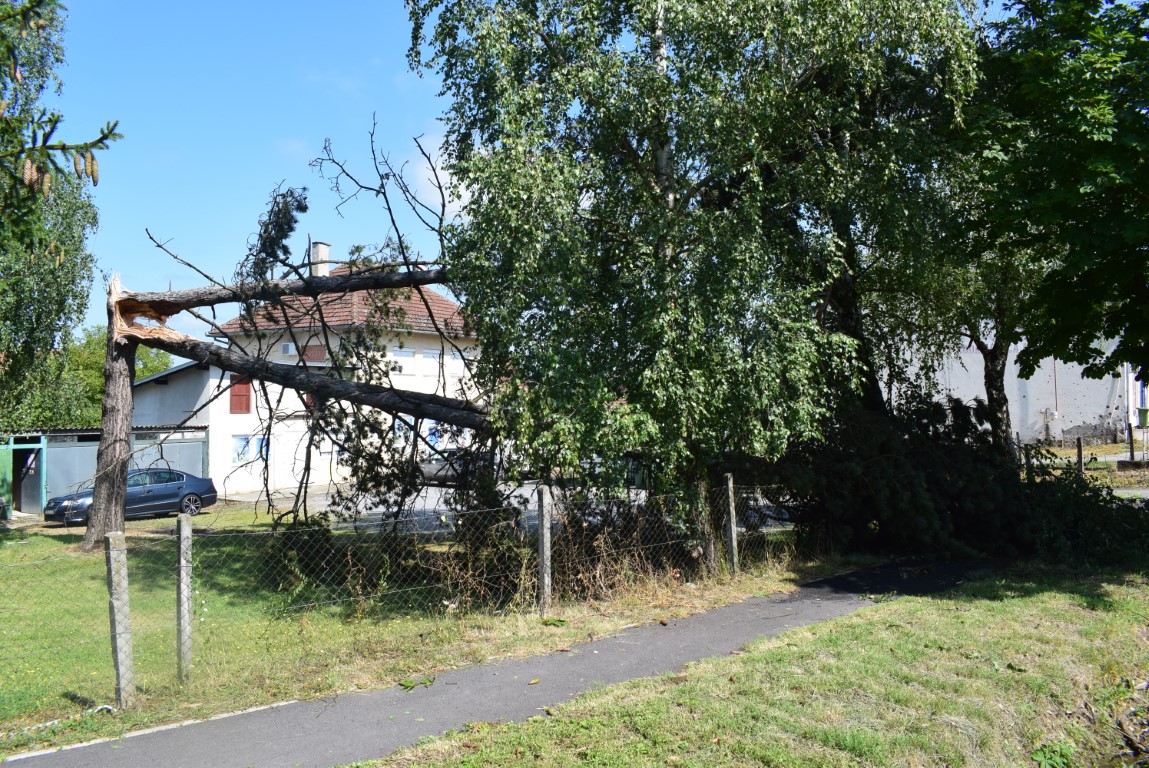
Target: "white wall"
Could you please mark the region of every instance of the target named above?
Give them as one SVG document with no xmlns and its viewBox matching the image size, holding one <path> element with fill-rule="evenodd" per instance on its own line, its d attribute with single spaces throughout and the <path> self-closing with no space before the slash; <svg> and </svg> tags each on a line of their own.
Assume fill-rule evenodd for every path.
<svg viewBox="0 0 1149 768">
<path fill-rule="evenodd" d="M 273 385 L 266 387 L 277 412 L 271 414 L 259 393 L 259 383 L 253 383 L 251 413 L 231 414 L 230 375 L 214 367 L 207 369 L 188 367 L 161 378 L 168 383 L 145 382 L 134 389 L 135 407 L 134 424 L 148 426 L 177 424 L 198 408 L 202 410 L 187 423 L 208 426 L 208 473 L 223 496 L 263 491 L 263 465 L 256 441 L 264 436 L 263 426 L 269 419 L 273 426 L 267 453 L 271 491 L 289 491 L 295 488 L 307 462 L 305 406 L 296 394 Z M 419 333 L 396 338 L 379 350 L 384 357 L 403 369 L 392 376 L 392 384 L 398 388 L 457 397 L 470 388 L 463 357 L 436 335 Z M 333 446 L 325 442 L 310 451 L 310 479 L 313 484 L 324 484 L 343 479 Z M 270 362 L 296 364 L 300 354 L 284 354 L 282 346 L 287 338 L 261 340 Z M 247 460 L 236 456 L 236 447 L 249 437 Z M 318 343 L 318 338 L 299 342 Z"/>
<path fill-rule="evenodd" d="M 1006 385 L 1013 431 L 1020 434 L 1024 443 L 1044 438 L 1057 439 L 1074 436 L 1080 431 L 1095 428 L 1109 432 L 1116 431 L 1118 439 L 1122 439 L 1138 394 L 1134 388 L 1131 374 L 1126 367 L 1113 376 L 1097 379 L 1084 378 L 1081 365 L 1046 359 L 1030 379 L 1020 379 L 1015 361 L 1016 349 L 1011 349 Z M 939 373 L 941 388 L 947 393 L 968 401 L 976 397 L 985 398 L 982 358 L 976 350 L 970 349 L 945 365 Z M 1136 424 L 1136 414 L 1132 411 L 1132 420 Z"/>
<path fill-rule="evenodd" d="M 134 406 L 133 426 L 172 425 L 182 423 L 206 400 L 206 394 L 213 382 L 213 375 L 219 372 L 215 369 L 209 370 L 196 367 L 188 367 L 166 376 L 153 377 L 150 381 L 135 386 L 133 390 Z M 208 425 L 208 414 L 201 413 L 190 418 L 186 424 L 197 426 Z"/>
</svg>

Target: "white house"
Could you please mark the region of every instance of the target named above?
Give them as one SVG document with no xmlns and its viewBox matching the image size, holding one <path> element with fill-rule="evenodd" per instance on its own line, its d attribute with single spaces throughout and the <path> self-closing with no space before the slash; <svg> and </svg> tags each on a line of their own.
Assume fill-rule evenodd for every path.
<svg viewBox="0 0 1149 768">
<path fill-rule="evenodd" d="M 455 302 L 426 288 L 406 295 L 368 291 L 314 299 L 290 296 L 273 309 L 256 311 L 252 317 L 232 319 L 211 334 L 218 340 L 277 363 L 323 369 L 342 364 L 346 376 L 363 376 L 362 371 L 346 368 L 347 344 L 364 343 L 358 334 L 368 327 L 382 329 L 381 335 L 372 339 L 369 353 L 380 363 L 395 388 L 455 397 L 473 395 L 466 362 L 477 353 L 477 343 L 464 332 L 460 307 Z M 306 462 L 310 462 L 310 482 L 323 485 L 341 478 L 337 448 L 324 439 L 308 448 L 307 416 L 311 398 L 267 383 L 268 398 L 259 397 L 261 384 L 211 366 L 187 363 L 136 382 L 134 389 L 135 424 L 203 426 L 207 433 L 207 470 L 224 496 L 262 490 L 266 465 L 271 491 L 295 489 Z M 346 266 L 329 271 L 326 244 L 314 244 L 311 266 L 313 275 L 348 273 Z M 434 425 L 424 425 L 434 443 Z M 264 427 L 271 423 L 270 440 Z"/>
</svg>

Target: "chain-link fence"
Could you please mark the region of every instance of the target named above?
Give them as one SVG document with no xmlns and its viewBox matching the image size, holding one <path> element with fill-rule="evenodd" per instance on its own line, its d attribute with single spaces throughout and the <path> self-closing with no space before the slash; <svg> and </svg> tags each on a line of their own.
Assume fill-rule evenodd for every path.
<svg viewBox="0 0 1149 768">
<path fill-rule="evenodd" d="M 64 691 L 78 710 L 109 700 L 115 675 L 108 661 L 108 598 L 104 559 L 73 554 L 62 547 L 36 548 L 30 543 L 6 543 L 0 563 L 0 732 L 4 724 L 19 720 L 21 714 L 38 709 L 41 702 Z M 77 679 L 74 670 L 85 670 L 84 679 Z"/>
<path fill-rule="evenodd" d="M 467 631 L 452 616 L 531 614 L 554 604 L 607 597 L 649 578 L 703 579 L 768 557 L 767 537 L 787 522 L 785 511 L 754 488 L 721 487 L 677 496 L 544 489 L 533 503 L 463 512 L 429 508 L 329 525 L 311 524 L 273 530 L 192 528 L 187 519 L 174 529 L 159 528 L 112 543 L 108 556 L 30 552 L 17 558 L 18 542 L 5 540 L 0 553 L 0 723 L 29 722 L 38 717 L 110 703 L 133 694 L 174 701 L 229 687 L 301 695 L 307 675 L 341 675 L 340 681 L 316 683 L 316 690 L 354 686 L 360 675 L 368 684 L 379 676 L 364 671 L 364 665 L 398 665 L 396 675 L 417 663 L 432 667 L 456 662 L 410 652 L 429 645 L 428 637 Z M 117 578 L 126 577 L 127 591 L 117 595 Z M 60 703 L 61 690 L 72 697 L 71 707 Z"/>
</svg>

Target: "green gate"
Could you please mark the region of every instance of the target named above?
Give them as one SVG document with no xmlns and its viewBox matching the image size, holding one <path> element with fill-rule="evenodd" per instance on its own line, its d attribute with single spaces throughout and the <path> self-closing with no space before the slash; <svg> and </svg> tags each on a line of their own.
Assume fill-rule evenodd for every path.
<svg viewBox="0 0 1149 768">
<path fill-rule="evenodd" d="M 9 519 L 10 511 L 13 507 L 13 502 L 11 489 L 12 473 L 12 449 L 10 443 L 0 443 L 0 519 Z"/>
</svg>

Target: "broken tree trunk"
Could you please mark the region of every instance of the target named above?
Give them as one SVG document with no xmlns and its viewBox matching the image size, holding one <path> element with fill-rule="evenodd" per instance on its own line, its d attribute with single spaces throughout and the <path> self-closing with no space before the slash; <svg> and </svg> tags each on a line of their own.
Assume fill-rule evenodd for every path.
<svg viewBox="0 0 1149 768">
<path fill-rule="evenodd" d="M 110 284 L 108 300 L 108 348 L 105 370 L 102 429 L 93 504 L 83 548 L 92 549 L 110 531 L 122 531 L 133 412 L 132 389 L 135 353 L 139 343 L 180 357 L 320 397 L 478 430 L 488 429 L 490 422 L 486 407 L 474 402 L 318 374 L 299 366 L 279 364 L 226 347 L 185 336 L 163 325 L 171 315 L 190 309 L 234 302 L 270 301 L 287 296 L 325 296 L 369 290 L 414 288 L 446 282 L 442 269 L 403 271 L 376 269 L 344 275 L 211 286 L 189 290 L 132 294 L 122 290 L 118 278 Z M 145 325 L 134 321 L 141 318 L 152 322 Z"/>
<path fill-rule="evenodd" d="M 124 530 L 123 514 L 129 461 L 133 410 L 132 385 L 134 379 L 137 342 L 123 336 L 117 306 L 121 294 L 118 276 L 113 276 L 110 284 L 107 304 L 108 318 L 108 340 L 104 371 L 105 387 L 102 404 L 102 432 L 98 450 L 95 483 L 87 530 L 82 545 L 83 549 L 90 550 L 102 544 L 106 533 Z"/>
<path fill-rule="evenodd" d="M 124 293 L 116 300 L 117 315 L 124 337 L 171 354 L 320 397 L 433 420 L 465 428 L 485 429 L 490 423 L 484 406 L 465 400 L 397 389 L 369 382 L 344 380 L 320 374 L 292 365 L 277 364 L 233 349 L 185 336 L 163 325 L 170 316 L 188 309 L 234 302 L 267 301 L 289 296 L 321 296 L 369 290 L 413 288 L 445 282 L 445 271 L 438 269 L 396 272 L 383 269 L 375 269 L 343 275 L 216 286 L 176 291 L 132 294 Z M 141 317 L 159 325 L 142 325 L 135 322 Z"/>
</svg>

